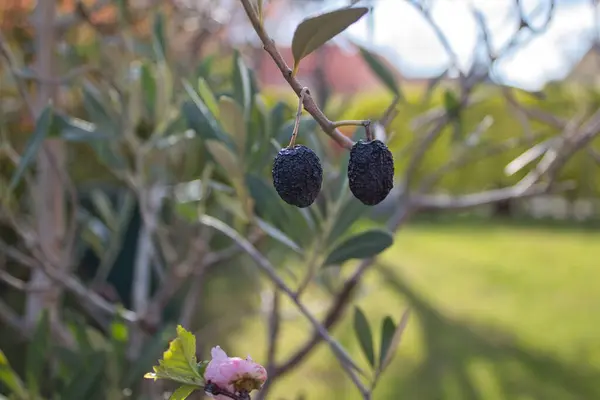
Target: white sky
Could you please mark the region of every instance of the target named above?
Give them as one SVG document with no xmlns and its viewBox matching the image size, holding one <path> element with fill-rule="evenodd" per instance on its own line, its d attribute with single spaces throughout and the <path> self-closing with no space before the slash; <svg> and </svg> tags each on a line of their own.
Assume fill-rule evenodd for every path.
<svg viewBox="0 0 600 400">
<path fill-rule="evenodd" d="M 594 10 L 590 0 L 556 0 L 556 10 L 551 24 L 546 32 L 520 47 L 518 51 L 504 59 L 498 66 L 498 71 L 504 83 L 530 90 L 538 90 L 550 79 L 559 79 L 565 76 L 573 65 L 588 49 L 594 33 Z M 446 52 L 427 23 L 407 0 L 374 0 L 374 36 L 369 35 L 368 16 L 350 27 L 343 36 L 365 44 L 369 43 L 381 52 L 407 76 L 426 77 L 437 75 L 445 69 L 449 60 Z M 485 15 L 494 46 L 501 47 L 517 28 L 518 20 L 513 0 L 433 0 L 432 15 L 447 37 L 464 71 L 471 63 L 479 32 L 470 9 L 472 5 Z M 302 12 L 287 14 L 285 21 L 267 21 L 267 28 L 279 45 L 290 45 L 295 25 L 307 16 L 348 4 L 348 0 L 330 0 L 325 7 L 304 8 Z M 548 0 L 521 0 L 528 14 L 539 6 L 539 12 L 532 14 L 538 16 L 531 21 L 533 26 L 539 26 L 546 15 Z M 363 0 L 359 4 L 369 4 L 368 0 Z"/>
</svg>

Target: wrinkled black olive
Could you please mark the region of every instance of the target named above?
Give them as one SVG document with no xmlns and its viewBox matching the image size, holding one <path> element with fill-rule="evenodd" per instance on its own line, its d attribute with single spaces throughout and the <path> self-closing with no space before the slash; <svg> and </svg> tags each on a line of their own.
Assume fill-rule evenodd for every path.
<svg viewBox="0 0 600 400">
<path fill-rule="evenodd" d="M 364 204 L 371 206 L 378 204 L 384 200 L 393 188 L 394 168 L 394 162 L 392 154 L 384 143 L 378 140 L 366 142 L 361 140 L 352 147 L 348 166 L 348 176 L 350 189 L 354 196 Z"/>
<path fill-rule="evenodd" d="M 323 174 L 322 166 L 318 157 L 314 151 L 303 145 L 297 145 L 291 148 L 284 148 L 280 150 L 274 160 L 272 171 L 273 181 L 274 187 L 281 198 L 287 203 L 302 208 L 310 206 L 316 199 L 321 189 Z"/>
</svg>

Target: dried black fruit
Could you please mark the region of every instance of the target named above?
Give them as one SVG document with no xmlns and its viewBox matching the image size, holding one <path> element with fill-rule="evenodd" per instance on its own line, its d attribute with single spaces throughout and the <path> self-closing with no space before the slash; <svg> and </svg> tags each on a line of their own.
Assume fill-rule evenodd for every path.
<svg viewBox="0 0 600 400">
<path fill-rule="evenodd" d="M 385 199 L 393 187 L 394 169 L 394 163 L 392 154 L 384 143 L 378 140 L 366 142 L 361 140 L 352 147 L 348 166 L 348 176 L 350 189 L 354 196 L 364 204 L 371 206 L 378 204 Z"/>
<path fill-rule="evenodd" d="M 274 160 L 272 172 L 274 187 L 281 198 L 287 203 L 302 208 L 310 206 L 316 199 L 320 191 L 322 183 L 323 172 L 319 158 L 314 151 L 302 145 L 295 145 L 294 147 L 281 149 Z"/>
</svg>

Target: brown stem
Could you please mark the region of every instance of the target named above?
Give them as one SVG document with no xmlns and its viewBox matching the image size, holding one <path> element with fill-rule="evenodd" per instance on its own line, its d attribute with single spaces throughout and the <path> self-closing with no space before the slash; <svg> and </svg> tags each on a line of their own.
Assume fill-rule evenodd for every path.
<svg viewBox="0 0 600 400">
<path fill-rule="evenodd" d="M 303 108 L 303 103 L 306 96 L 309 92 L 308 88 L 304 87 L 301 92 L 299 98 L 298 106 L 292 136 L 288 146 L 288 148 L 292 148 L 295 144 L 297 138 L 299 127 L 301 117 Z"/>
<path fill-rule="evenodd" d="M 299 98 L 304 88 L 304 86 L 292 74 L 291 70 L 276 47 L 273 40 L 268 35 L 260 21 L 250 0 L 240 0 L 249 19 L 253 27 L 263 44 L 264 49 L 268 52 L 285 79 Z M 327 118 L 323 112 L 315 102 L 311 95 L 307 93 L 304 98 L 304 108 L 315 120 L 319 124 L 323 131 L 341 146 L 350 150 L 355 143 L 339 131 L 333 122 Z"/>
</svg>

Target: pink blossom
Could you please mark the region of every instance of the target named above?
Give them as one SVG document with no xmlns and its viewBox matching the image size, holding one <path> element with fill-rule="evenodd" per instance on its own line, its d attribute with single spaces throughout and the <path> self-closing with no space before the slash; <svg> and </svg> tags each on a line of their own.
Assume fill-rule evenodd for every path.
<svg viewBox="0 0 600 400">
<path fill-rule="evenodd" d="M 221 388 L 233 393 L 244 390 L 248 392 L 262 387 L 267 378 L 267 374 L 265 368 L 261 365 L 253 361 L 249 355 L 245 360 L 238 357 L 229 357 L 218 345 L 211 350 L 212 359 L 207 366 L 205 371 L 204 378 L 206 382 L 210 382 Z M 214 398 L 221 400 L 228 400 L 225 396 L 219 395 Z"/>
</svg>

